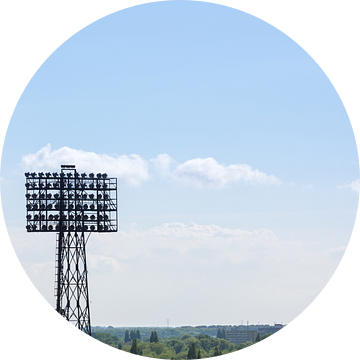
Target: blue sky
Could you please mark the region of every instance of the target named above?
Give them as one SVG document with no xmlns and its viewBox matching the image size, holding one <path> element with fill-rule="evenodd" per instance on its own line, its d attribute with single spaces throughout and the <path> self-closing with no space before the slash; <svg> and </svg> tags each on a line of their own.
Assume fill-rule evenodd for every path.
<svg viewBox="0 0 360 360">
<path fill-rule="evenodd" d="M 327 77 L 312 59 L 294 42 L 275 28 L 245 13 L 221 6 L 191 2 L 164 2 L 138 6 L 116 13 L 98 21 L 76 34 L 47 59 L 26 88 L 13 114 L 4 145 L 1 174 L 4 214 L 15 249 L 30 277 L 49 301 L 53 302 L 52 294 L 54 238 L 44 235 L 24 234 L 24 170 L 57 170 L 64 158 L 84 171 L 98 171 L 87 167 L 89 162 L 120 178 L 119 200 L 120 232 L 114 236 L 93 236 L 88 248 L 92 272 L 91 296 L 95 299 L 93 319 L 99 324 L 136 325 L 155 323 L 157 318 L 182 317 L 186 323 L 237 323 L 248 316 L 255 322 L 290 321 L 305 308 L 324 286 L 336 267 L 350 237 L 358 205 L 359 174 L 357 150 L 350 122 L 339 97 Z M 127 300 L 130 307 L 136 297 L 157 299 L 158 307 L 153 317 L 131 310 L 126 319 L 107 314 L 100 294 L 107 290 L 115 305 L 121 295 L 108 288 L 120 276 L 124 288 L 141 283 L 148 291 L 138 290 Z M 215 297 L 203 312 L 183 297 L 189 288 L 198 290 L 198 305 L 209 299 L 213 286 L 219 286 L 223 296 L 233 297 L 227 308 L 208 318 L 209 309 L 219 308 L 219 299 Z M 233 286 L 240 283 L 247 292 L 243 313 L 233 316 L 233 310 L 242 294 Z M 259 313 L 257 300 L 261 295 L 273 299 L 268 310 Z M 176 308 L 176 300 L 184 304 L 184 314 Z M 270 276 L 264 285 L 264 273 L 271 267 Z M 149 279 L 157 277 L 160 286 L 153 285 Z M 310 282 L 303 276 L 316 272 Z M 172 279 L 178 279 L 181 286 L 174 287 Z M 164 293 L 164 288 L 173 290 L 173 296 Z M 234 276 L 223 282 L 229 272 Z M 30 236 L 32 249 L 28 249 Z"/>
</svg>

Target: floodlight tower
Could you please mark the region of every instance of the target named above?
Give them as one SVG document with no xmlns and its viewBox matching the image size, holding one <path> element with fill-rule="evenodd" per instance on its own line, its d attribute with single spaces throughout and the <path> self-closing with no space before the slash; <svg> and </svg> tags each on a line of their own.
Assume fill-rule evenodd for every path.
<svg viewBox="0 0 360 360">
<path fill-rule="evenodd" d="M 74 165 L 62 165 L 60 174 L 56 173 L 30 172 L 25 173 L 27 223 L 26 228 L 28 232 L 56 232 L 55 292 L 56 300 L 56 311 L 81 330 L 91 336 L 90 314 L 85 246 L 92 232 L 117 232 L 117 178 L 107 178 L 107 174 L 79 174 L 76 170 Z"/>
</svg>

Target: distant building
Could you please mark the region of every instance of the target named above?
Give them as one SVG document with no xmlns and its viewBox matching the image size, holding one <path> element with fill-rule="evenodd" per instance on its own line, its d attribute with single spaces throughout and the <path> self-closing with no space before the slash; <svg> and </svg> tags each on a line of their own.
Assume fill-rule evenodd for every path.
<svg viewBox="0 0 360 360">
<path fill-rule="evenodd" d="M 259 331 L 260 336 L 267 334 L 272 334 L 278 331 L 284 327 L 282 324 L 274 324 L 273 326 L 267 325 L 258 328 L 258 333 Z"/>
<path fill-rule="evenodd" d="M 255 342 L 256 337 L 258 332 L 256 331 L 258 330 L 249 330 L 234 329 L 226 331 L 226 340 L 237 345 L 248 342 L 248 341 Z"/>
</svg>

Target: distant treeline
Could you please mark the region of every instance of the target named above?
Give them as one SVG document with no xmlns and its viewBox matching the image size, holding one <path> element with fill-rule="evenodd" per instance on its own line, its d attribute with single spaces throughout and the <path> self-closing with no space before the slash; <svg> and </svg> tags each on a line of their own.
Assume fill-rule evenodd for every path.
<svg viewBox="0 0 360 360">
<path fill-rule="evenodd" d="M 118 330 L 114 328 L 105 328 L 109 331 L 103 332 L 97 332 L 93 327 L 93 337 L 106 344 L 121 350 L 152 358 L 181 360 L 179 359 L 195 359 L 212 357 L 225 354 L 245 348 L 253 344 L 251 341 L 244 344 L 236 345 L 231 343 L 224 339 L 225 329 L 216 330 L 217 338 L 206 334 L 199 334 L 194 336 L 190 334 L 182 334 L 184 335 L 160 337 L 157 330 L 146 328 L 146 334 L 150 336 L 143 336 L 141 329 L 124 329 L 124 337 L 120 337 L 114 334 L 109 330 Z M 256 342 L 262 340 L 271 334 L 267 334 L 262 336 L 258 336 Z M 129 338 L 132 333 L 133 339 Z"/>
<path fill-rule="evenodd" d="M 243 330 L 257 330 L 258 327 L 265 326 L 263 325 L 238 325 L 234 326 L 228 325 L 213 325 L 207 326 L 205 325 L 195 326 L 196 327 L 190 326 L 173 327 L 166 328 L 168 327 L 137 327 L 133 328 L 117 327 L 110 326 L 106 327 L 102 327 L 98 326 L 92 327 L 92 333 L 100 333 L 98 332 L 107 333 L 117 336 L 124 339 L 126 330 L 129 332 L 139 330 L 141 334 L 142 339 L 149 338 L 150 340 L 151 332 L 156 331 L 159 337 L 163 338 L 172 337 L 180 337 L 186 334 L 194 336 L 201 335 L 208 335 L 215 338 L 218 334 L 218 330 L 224 331 L 230 330 L 233 328 L 237 328 Z"/>
</svg>

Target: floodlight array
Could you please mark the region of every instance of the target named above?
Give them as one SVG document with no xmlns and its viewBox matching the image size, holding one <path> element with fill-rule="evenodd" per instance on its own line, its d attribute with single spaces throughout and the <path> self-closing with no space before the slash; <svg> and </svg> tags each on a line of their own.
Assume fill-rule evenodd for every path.
<svg viewBox="0 0 360 360">
<path fill-rule="evenodd" d="M 26 189 L 26 228 L 28 232 L 57 232 L 61 231 L 74 232 L 112 232 L 117 231 L 117 179 L 108 177 L 105 173 L 93 174 L 79 173 L 74 170 L 61 170 L 61 173 L 53 172 L 25 173 L 26 181 L 25 185 Z"/>
</svg>

